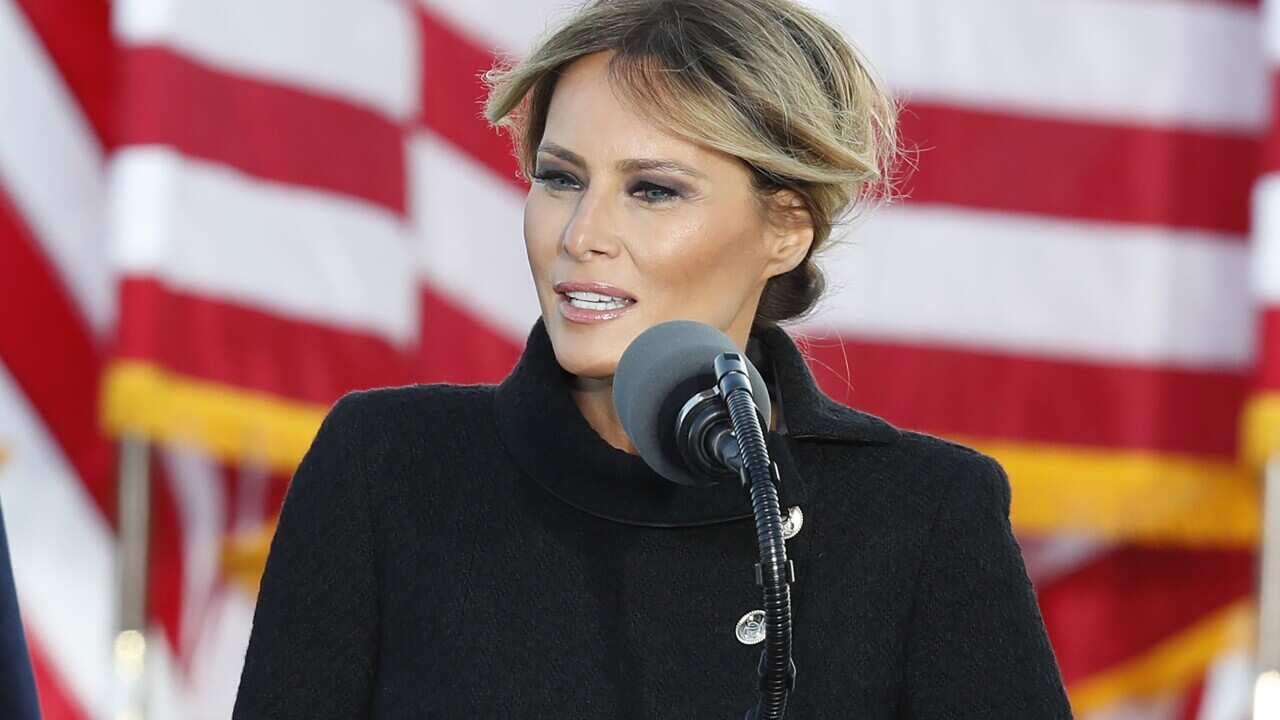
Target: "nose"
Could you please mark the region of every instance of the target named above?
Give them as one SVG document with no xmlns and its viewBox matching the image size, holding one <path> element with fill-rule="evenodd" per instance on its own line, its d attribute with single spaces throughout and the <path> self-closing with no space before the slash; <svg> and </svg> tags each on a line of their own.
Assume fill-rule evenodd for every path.
<svg viewBox="0 0 1280 720">
<path fill-rule="evenodd" d="M 582 261 L 588 260 L 597 255 L 609 257 L 616 256 L 618 246 L 617 229 L 613 218 L 612 207 L 603 193 L 594 193 L 589 189 L 579 196 L 579 200 L 563 231 L 561 243 L 563 249 L 569 256 Z"/>
</svg>

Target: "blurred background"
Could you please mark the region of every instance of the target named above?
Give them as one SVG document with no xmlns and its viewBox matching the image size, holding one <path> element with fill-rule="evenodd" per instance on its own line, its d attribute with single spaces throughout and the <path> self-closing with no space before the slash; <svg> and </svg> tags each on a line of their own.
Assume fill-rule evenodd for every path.
<svg viewBox="0 0 1280 720">
<path fill-rule="evenodd" d="M 330 404 L 348 389 L 419 382 L 499 382 L 511 368 L 538 310 L 521 240 L 522 184 L 505 141 L 480 119 L 481 73 L 501 57 L 517 58 L 572 5 L 558 0 L 0 0 L 0 493 L 24 624 L 46 719 L 120 718 L 228 718 L 235 695 L 262 565 L 289 477 Z M 1280 445 L 1280 192 L 1273 104 L 1280 31 L 1271 0 L 828 0 L 810 3 L 841 26 L 904 100 L 904 200 L 856 224 L 823 262 L 834 289 L 814 317 L 793 328 L 828 394 L 898 424 L 970 444 L 999 458 L 1011 475 L 1014 523 L 1078 718 L 1240 720 L 1250 717 L 1257 651 L 1263 461 Z"/>
</svg>

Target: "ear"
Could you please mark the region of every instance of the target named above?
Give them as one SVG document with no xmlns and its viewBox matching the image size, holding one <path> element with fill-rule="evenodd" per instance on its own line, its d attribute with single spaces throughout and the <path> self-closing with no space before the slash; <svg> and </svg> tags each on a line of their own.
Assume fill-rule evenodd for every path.
<svg viewBox="0 0 1280 720">
<path fill-rule="evenodd" d="M 792 270 L 803 262 L 813 241 L 814 231 L 812 216 L 802 197 L 790 189 L 782 189 L 769 196 L 768 203 L 766 229 L 766 249 L 768 259 L 762 279 L 766 281 L 770 278 Z"/>
</svg>

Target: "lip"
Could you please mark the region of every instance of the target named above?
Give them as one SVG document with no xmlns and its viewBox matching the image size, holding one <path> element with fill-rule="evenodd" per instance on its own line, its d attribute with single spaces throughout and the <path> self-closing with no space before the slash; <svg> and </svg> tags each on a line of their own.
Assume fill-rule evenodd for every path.
<svg viewBox="0 0 1280 720">
<path fill-rule="evenodd" d="M 587 324 L 598 323 L 613 320 L 628 313 L 638 304 L 633 302 L 621 308 L 605 310 L 592 310 L 577 307 L 571 304 L 567 295 L 560 295 L 558 305 L 559 312 L 565 319 L 571 322 Z"/>
<path fill-rule="evenodd" d="M 634 302 L 636 298 L 627 291 L 607 283 L 591 281 L 585 282 L 565 281 L 555 284 L 553 288 L 557 293 L 562 295 L 570 291 L 591 292 L 629 299 Z"/>
<path fill-rule="evenodd" d="M 555 284 L 554 288 L 559 296 L 558 308 L 562 317 L 571 322 L 585 324 L 606 322 L 624 315 L 629 312 L 639 303 L 626 291 L 606 283 L 592 282 L 563 282 Z M 575 307 L 565 293 L 574 291 L 592 292 L 630 299 L 632 301 L 624 307 L 606 310 L 593 310 Z"/>
</svg>

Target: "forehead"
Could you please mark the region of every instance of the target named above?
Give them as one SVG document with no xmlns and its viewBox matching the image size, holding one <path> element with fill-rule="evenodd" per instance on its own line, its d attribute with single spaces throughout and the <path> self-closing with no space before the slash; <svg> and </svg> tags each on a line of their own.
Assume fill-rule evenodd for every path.
<svg viewBox="0 0 1280 720">
<path fill-rule="evenodd" d="M 564 70 L 556 83 L 548 109 L 543 139 L 569 148 L 589 160 L 596 159 L 611 161 L 615 159 L 646 157 L 662 157 L 713 165 L 718 162 L 728 162 L 712 151 L 666 130 L 649 118 L 631 108 L 608 78 L 608 62 L 614 53 L 608 51 L 591 54 L 574 61 Z"/>
</svg>

